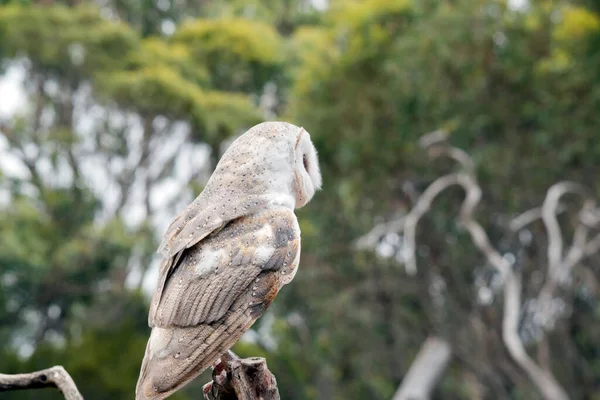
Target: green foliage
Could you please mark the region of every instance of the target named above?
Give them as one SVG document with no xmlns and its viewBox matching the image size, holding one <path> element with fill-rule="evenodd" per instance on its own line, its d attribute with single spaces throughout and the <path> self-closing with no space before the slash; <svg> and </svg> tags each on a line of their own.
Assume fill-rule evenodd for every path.
<svg viewBox="0 0 600 400">
<path fill-rule="evenodd" d="M 306 96 L 314 90 L 318 90 L 318 82 L 327 79 L 331 71 L 329 66 L 338 61 L 339 53 L 335 45 L 335 35 L 329 30 L 322 27 L 301 27 L 294 34 L 288 51 L 289 57 L 294 62 L 290 62 L 288 68 L 292 71 L 294 85 L 293 90 L 297 95 Z"/>
<path fill-rule="evenodd" d="M 125 24 L 109 21 L 100 17 L 97 7 L 83 4 L 74 8 L 64 6 L 36 7 L 17 5 L 11 5 L 0 8 L 0 35 L 4 49 L 8 57 L 26 56 L 37 70 L 58 77 L 63 77 L 68 73 L 76 73 L 86 77 L 95 72 L 117 67 L 131 49 L 138 45 L 136 34 Z"/>
<path fill-rule="evenodd" d="M 228 93 L 203 89 L 186 80 L 174 70 L 165 66 L 153 66 L 137 70 L 115 73 L 102 79 L 102 90 L 109 94 L 110 98 L 143 115 L 164 115 L 172 119 L 187 120 L 204 135 L 197 135 L 198 140 L 209 141 L 217 141 L 222 140 L 232 135 L 238 127 L 251 125 L 258 120 L 258 115 L 255 107 L 247 96 L 240 93 Z"/>
<path fill-rule="evenodd" d="M 228 0 L 216 2 L 208 2 L 205 9 L 204 14 L 208 17 L 216 19 L 240 19 L 256 21 L 270 25 L 278 31 L 281 35 L 286 36 L 290 35 L 299 27 L 305 25 L 317 25 L 321 23 L 322 18 L 322 14 L 319 10 L 315 8 L 313 3 L 302 0 L 271 0 L 267 1 L 259 0 Z"/>
<path fill-rule="evenodd" d="M 233 135 L 240 127 L 254 125 L 259 119 L 257 108 L 251 101 L 247 93 L 257 90 L 260 86 L 254 85 L 260 74 L 270 76 L 275 59 L 277 38 L 267 25 L 254 24 L 246 21 L 220 21 L 200 20 L 193 25 L 189 23 L 180 29 L 172 42 L 166 42 L 157 38 L 144 39 L 141 47 L 131 52 L 122 70 L 110 70 L 100 75 L 97 84 L 99 92 L 106 101 L 116 101 L 120 106 L 143 115 L 164 115 L 171 119 L 189 121 L 194 129 L 193 136 L 196 140 L 217 143 Z M 262 40 L 260 47 L 257 41 L 248 40 L 250 31 L 270 36 L 271 42 Z M 215 81 L 240 83 L 232 85 L 214 85 Z M 232 49 L 229 55 L 222 53 L 228 45 Z"/>
<path fill-rule="evenodd" d="M 281 39 L 276 31 L 270 25 L 241 18 L 227 18 L 229 19 L 199 20 L 184 23 L 176 33 L 173 40 L 186 45 L 196 63 L 206 67 L 209 71 L 212 78 L 211 85 L 216 89 L 231 91 L 258 91 L 276 73 L 282 62 Z"/>
<path fill-rule="evenodd" d="M 0 268 L 12 278 L 6 284 L 5 302 L 10 303 L 13 310 L 41 311 L 42 326 L 35 332 L 29 332 L 33 336 L 46 334 L 46 325 L 60 327 L 64 323 L 60 320 L 69 314 L 74 306 L 91 304 L 100 288 L 88 285 L 93 282 L 100 282 L 108 275 L 122 269 L 126 264 L 129 252 L 136 237 L 125 228 L 121 221 L 114 220 L 105 225 L 94 224 L 91 218 L 93 209 L 88 199 L 74 197 L 69 192 L 47 189 L 43 197 L 44 209 L 40 210 L 26 199 L 14 199 L 9 210 L 1 211 L 3 223 L 0 227 Z M 13 329 L 27 328 L 24 313 L 17 313 L 11 322 Z M 59 307 L 62 315 L 52 318 L 44 315 L 52 305 Z"/>
<path fill-rule="evenodd" d="M 142 46 L 131 55 L 128 61 L 128 69 L 134 70 L 159 66 L 172 69 L 178 72 L 183 77 L 198 85 L 204 86 L 208 83 L 209 77 L 209 72 L 204 68 L 193 60 L 188 47 L 177 43 L 169 43 L 154 37 L 143 40 Z"/>
</svg>

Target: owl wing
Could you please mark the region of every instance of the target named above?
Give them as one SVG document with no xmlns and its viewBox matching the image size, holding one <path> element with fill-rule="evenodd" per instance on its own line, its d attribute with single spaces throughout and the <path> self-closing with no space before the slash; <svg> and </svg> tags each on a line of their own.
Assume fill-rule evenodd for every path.
<svg viewBox="0 0 600 400">
<path fill-rule="evenodd" d="M 148 317 L 148 323 L 150 327 L 154 326 L 157 309 L 163 295 L 166 282 L 173 270 L 177 265 L 185 250 L 199 243 L 208 236 L 216 233 L 230 222 L 238 218 L 255 213 L 269 204 L 268 199 L 259 196 L 238 198 L 228 201 L 227 207 L 220 205 L 207 206 L 210 201 L 201 196 L 192 203 L 177 217 L 170 224 L 159 247 L 159 251 L 164 257 L 159 268 L 158 284 L 151 301 Z"/>
<path fill-rule="evenodd" d="M 280 288 L 293 277 L 299 260 L 300 244 L 300 233 L 296 218 L 291 210 L 282 207 L 268 210 L 233 221 L 197 245 L 185 251 L 178 264 L 168 278 L 156 315 L 154 328 L 148 342 L 136 391 L 136 399 L 156 399 L 165 397 L 182 387 L 205 370 L 221 355 L 229 349 L 264 312 L 274 299 Z"/>
</svg>

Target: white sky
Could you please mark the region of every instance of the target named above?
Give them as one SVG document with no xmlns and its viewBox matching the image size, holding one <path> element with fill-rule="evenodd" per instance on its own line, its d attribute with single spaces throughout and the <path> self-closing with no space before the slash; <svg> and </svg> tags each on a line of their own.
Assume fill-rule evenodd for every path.
<svg viewBox="0 0 600 400">
<path fill-rule="evenodd" d="M 27 106 L 26 97 L 23 88 L 24 71 L 21 65 L 15 64 L 7 68 L 5 75 L 0 75 L 0 120 L 8 118 L 18 111 Z M 4 152 L 8 145 L 6 139 L 0 136 L 0 168 L 7 173 L 23 177 L 26 173 L 20 166 L 19 161 L 9 156 Z M 4 195 L 0 194 L 0 204 Z"/>
<path fill-rule="evenodd" d="M 508 0 L 508 5 L 511 9 L 516 10 L 523 10 L 527 8 L 529 4 L 529 0 Z"/>
<path fill-rule="evenodd" d="M 0 75 L 0 118 L 5 118 L 11 116 L 16 111 L 23 108 L 26 104 L 26 98 L 22 88 L 23 79 L 25 77 L 23 69 L 20 65 L 13 65 L 9 67 L 4 75 Z"/>
</svg>

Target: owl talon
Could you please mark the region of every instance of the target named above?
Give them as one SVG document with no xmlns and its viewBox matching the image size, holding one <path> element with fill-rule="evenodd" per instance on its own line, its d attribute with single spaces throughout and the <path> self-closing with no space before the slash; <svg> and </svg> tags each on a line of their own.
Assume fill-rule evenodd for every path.
<svg viewBox="0 0 600 400">
<path fill-rule="evenodd" d="M 223 385 L 227 379 L 227 372 L 224 368 L 223 370 L 219 372 L 216 376 L 213 377 L 214 381 L 219 385 Z"/>
<path fill-rule="evenodd" d="M 209 393 L 211 394 L 215 394 L 211 392 L 213 392 L 213 382 L 209 382 L 205 384 L 202 389 L 205 400 L 206 399 L 210 398 L 208 397 Z"/>
<path fill-rule="evenodd" d="M 226 362 L 224 362 L 222 358 L 220 358 L 214 363 L 213 364 L 213 368 L 212 377 L 215 382 L 219 376 L 226 370 Z"/>
</svg>

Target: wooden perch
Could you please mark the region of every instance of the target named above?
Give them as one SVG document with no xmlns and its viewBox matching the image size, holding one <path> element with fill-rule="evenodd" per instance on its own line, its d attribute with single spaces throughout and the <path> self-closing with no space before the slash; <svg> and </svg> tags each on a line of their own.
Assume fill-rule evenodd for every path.
<svg viewBox="0 0 600 400">
<path fill-rule="evenodd" d="M 41 388 L 54 387 L 59 389 L 63 394 L 66 400 L 83 400 L 83 397 L 78 390 L 73 380 L 67 371 L 61 366 L 55 366 L 44 370 L 28 373 L 11 375 L 5 374 L 0 374 L 0 392 L 15 390 L 36 389 Z"/>
<path fill-rule="evenodd" d="M 204 385 L 203 390 L 205 400 L 280 400 L 276 379 L 273 374 L 269 371 L 264 358 L 254 357 L 242 359 L 233 353 L 230 351 L 225 354 L 214 364 L 213 369 L 212 381 Z"/>
</svg>

